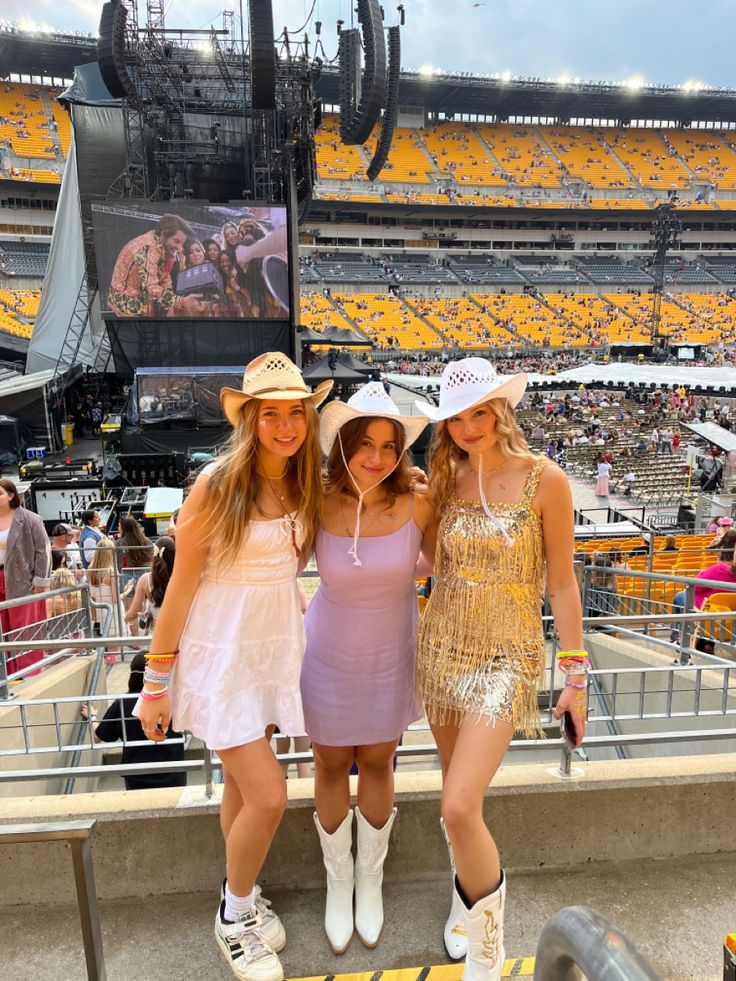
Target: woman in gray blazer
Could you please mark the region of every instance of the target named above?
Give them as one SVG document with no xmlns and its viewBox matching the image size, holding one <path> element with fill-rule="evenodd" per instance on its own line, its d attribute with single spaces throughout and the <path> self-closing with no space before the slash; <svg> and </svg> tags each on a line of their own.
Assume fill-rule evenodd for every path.
<svg viewBox="0 0 736 981">
<path fill-rule="evenodd" d="M 12 639 L 23 640 L 25 636 L 33 640 L 42 633 L 41 628 L 33 625 L 42 624 L 46 619 L 45 601 L 33 598 L 48 589 L 51 563 L 50 543 L 39 515 L 22 507 L 16 485 L 8 478 L 0 478 L 0 602 L 29 596 L 29 602 L 0 611 L 0 626 L 5 637 L 12 631 Z M 6 668 L 8 676 L 43 659 L 43 650 L 27 650 L 7 659 Z"/>
</svg>

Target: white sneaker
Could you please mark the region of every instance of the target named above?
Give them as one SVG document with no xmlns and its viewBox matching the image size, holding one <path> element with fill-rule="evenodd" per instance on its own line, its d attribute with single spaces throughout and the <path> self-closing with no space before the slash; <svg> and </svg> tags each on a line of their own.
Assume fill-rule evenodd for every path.
<svg viewBox="0 0 736 981">
<path fill-rule="evenodd" d="M 215 937 L 235 976 L 242 981 L 283 981 L 284 977 L 283 970 L 278 956 L 268 944 L 261 930 L 261 918 L 254 904 L 249 913 L 234 922 L 224 921 L 224 900 L 216 916 Z"/>
<path fill-rule="evenodd" d="M 256 883 L 255 890 L 255 907 L 261 918 L 261 924 L 260 929 L 269 946 L 277 953 L 284 949 L 286 945 L 286 935 L 284 927 L 279 917 L 272 909 L 271 901 L 262 896 L 261 887 Z M 223 879 L 220 897 L 222 902 L 225 897 L 226 879 Z"/>
</svg>

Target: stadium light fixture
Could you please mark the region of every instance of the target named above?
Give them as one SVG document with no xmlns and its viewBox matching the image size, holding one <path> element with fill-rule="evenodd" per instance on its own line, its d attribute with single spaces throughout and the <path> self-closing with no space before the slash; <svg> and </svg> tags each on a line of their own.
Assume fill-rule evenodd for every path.
<svg viewBox="0 0 736 981">
<path fill-rule="evenodd" d="M 564 73 L 553 80 L 560 86 L 563 87 L 569 85 L 572 80 L 568 74 Z"/>
<path fill-rule="evenodd" d="M 511 81 L 512 75 L 511 71 L 506 70 L 500 74 L 500 80 L 503 82 L 507 82 Z"/>
<path fill-rule="evenodd" d="M 429 64 L 426 64 L 419 67 L 419 75 L 424 78 L 431 78 L 439 71 Z"/>
<path fill-rule="evenodd" d="M 706 84 L 701 81 L 691 79 L 684 82 L 681 87 L 685 92 L 696 93 L 701 91 L 707 88 Z"/>
<path fill-rule="evenodd" d="M 625 87 L 631 91 L 638 91 L 646 85 L 645 79 L 640 75 L 636 75 L 624 81 Z"/>
</svg>

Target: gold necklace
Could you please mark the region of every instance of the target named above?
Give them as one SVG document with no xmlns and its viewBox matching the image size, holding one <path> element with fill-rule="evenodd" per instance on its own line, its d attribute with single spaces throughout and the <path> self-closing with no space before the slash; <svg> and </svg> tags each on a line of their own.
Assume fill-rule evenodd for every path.
<svg viewBox="0 0 736 981">
<path fill-rule="evenodd" d="M 288 510 L 285 504 L 285 496 L 278 494 L 274 488 L 270 486 L 271 491 L 277 501 L 277 508 L 278 506 L 282 514 L 274 516 L 267 515 L 265 516 L 274 518 L 283 517 L 288 523 L 291 534 L 292 545 L 295 551 L 297 557 L 301 557 L 301 550 L 298 545 L 297 540 L 297 520 Z M 266 474 L 261 474 L 269 479 Z"/>
<path fill-rule="evenodd" d="M 484 477 L 492 473 L 497 472 L 503 469 L 507 465 L 507 461 L 504 461 L 503 463 L 497 466 L 488 468 L 489 469 L 483 468 L 483 475 Z M 469 462 L 467 462 L 467 469 L 473 474 L 477 476 L 479 472 L 470 466 Z"/>
<path fill-rule="evenodd" d="M 272 477 L 256 468 L 256 473 L 267 480 L 275 496 L 283 503 L 286 499 L 286 494 L 281 492 L 274 482 L 283 479 L 287 471 L 288 465 L 278 477 Z"/>
</svg>

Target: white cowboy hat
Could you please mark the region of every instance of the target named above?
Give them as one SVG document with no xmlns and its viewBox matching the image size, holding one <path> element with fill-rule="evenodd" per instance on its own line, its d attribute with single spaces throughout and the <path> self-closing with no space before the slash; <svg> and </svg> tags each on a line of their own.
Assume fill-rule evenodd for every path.
<svg viewBox="0 0 736 981">
<path fill-rule="evenodd" d="M 527 376 L 524 372 L 508 376 L 498 374 L 491 363 L 479 357 L 468 357 L 448 364 L 444 369 L 440 382 L 439 407 L 434 407 L 415 401 L 415 405 L 433 421 L 443 421 L 466 410 L 491 399 L 506 398 L 513 407 L 518 405 L 527 387 Z"/>
<path fill-rule="evenodd" d="M 313 393 L 307 386 L 297 367 L 287 356 L 280 352 L 269 352 L 261 355 L 250 362 L 246 367 L 241 391 L 227 387 L 221 388 L 220 397 L 223 410 L 230 423 L 235 427 L 238 423 L 243 405 L 251 399 L 286 400 L 311 400 L 317 408 L 324 400 L 333 386 L 333 381 L 326 381 L 319 384 Z"/>
<path fill-rule="evenodd" d="M 352 419 L 362 417 L 378 417 L 390 419 L 403 427 L 405 435 L 405 448 L 409 448 L 417 439 L 428 423 L 425 403 L 417 403 L 422 416 L 402 416 L 397 406 L 386 392 L 382 383 L 373 381 L 364 385 L 345 403 L 336 400 L 331 402 L 325 407 L 320 416 L 320 445 L 325 456 L 329 456 L 338 433 L 344 424 Z"/>
</svg>

